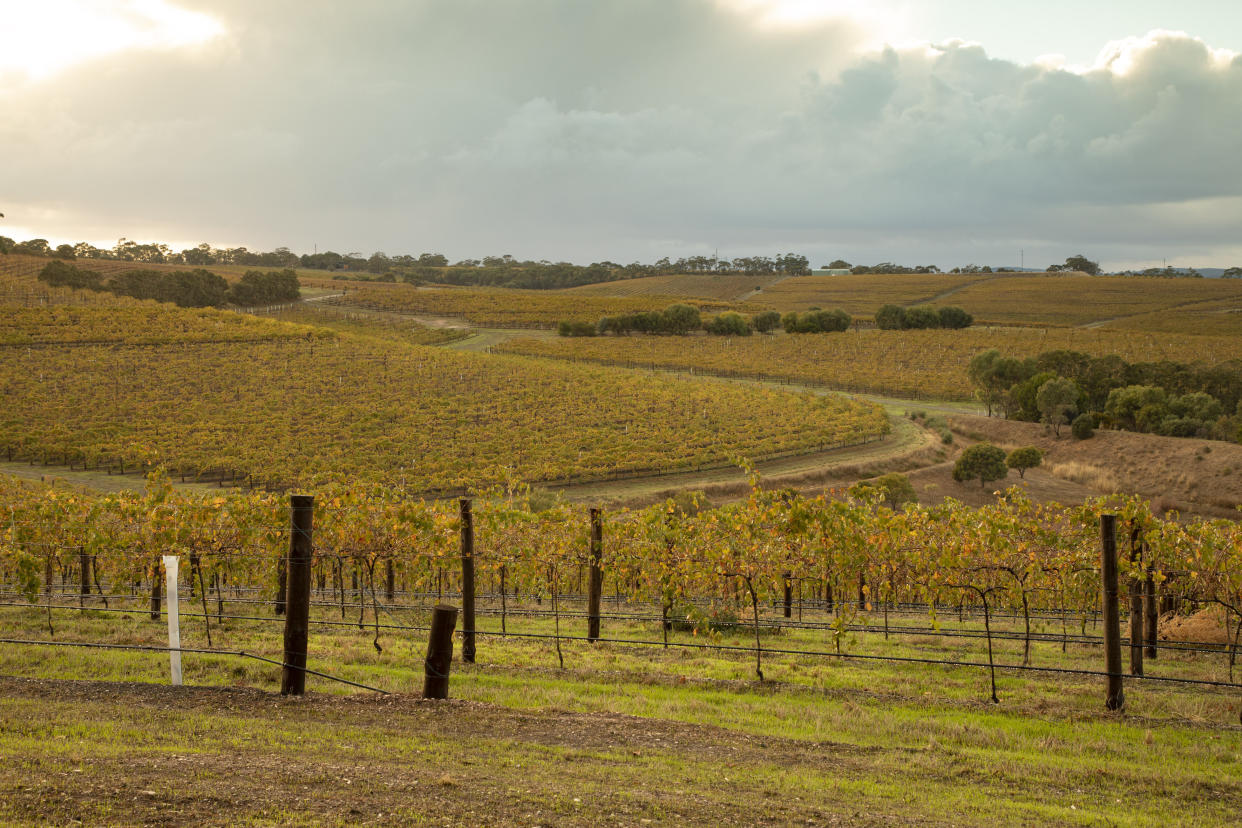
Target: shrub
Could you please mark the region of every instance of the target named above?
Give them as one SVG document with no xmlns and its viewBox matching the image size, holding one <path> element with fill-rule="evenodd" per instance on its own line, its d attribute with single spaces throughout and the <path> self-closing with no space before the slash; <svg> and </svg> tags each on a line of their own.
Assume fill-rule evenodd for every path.
<svg viewBox="0 0 1242 828">
<path fill-rule="evenodd" d="M 1090 413 L 1083 413 L 1074 419 L 1071 425 L 1071 432 L 1073 437 L 1079 440 L 1090 439 L 1094 434 L 1094 419 Z"/>
<path fill-rule="evenodd" d="M 703 328 L 708 334 L 723 335 L 749 336 L 752 331 L 746 319 L 736 312 L 729 311 L 713 317 Z"/>
<path fill-rule="evenodd" d="M 778 311 L 764 311 L 754 316 L 750 322 L 755 331 L 762 333 L 766 333 L 771 331 L 781 325 L 782 317 Z"/>
<path fill-rule="evenodd" d="M 886 304 L 879 309 L 875 315 L 875 322 L 877 328 L 888 330 L 897 330 L 905 327 L 905 311 L 902 307 L 892 304 Z"/>
<path fill-rule="evenodd" d="M 904 314 L 903 327 L 909 329 L 932 329 L 940 327 L 940 317 L 938 312 L 933 308 L 926 306 L 921 306 L 905 309 Z"/>
<path fill-rule="evenodd" d="M 938 309 L 938 314 L 940 327 L 948 329 L 961 329 L 969 327 L 973 324 L 973 316 L 960 307 L 952 306 L 945 306 Z"/>
</svg>

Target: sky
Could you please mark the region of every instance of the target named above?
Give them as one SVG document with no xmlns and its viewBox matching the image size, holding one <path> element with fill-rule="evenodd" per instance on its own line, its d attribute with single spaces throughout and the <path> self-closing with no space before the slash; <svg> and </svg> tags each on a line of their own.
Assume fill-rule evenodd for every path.
<svg viewBox="0 0 1242 828">
<path fill-rule="evenodd" d="M 1233 0 L 1040 0 L 352 0 L 0 0 L 0 235 L 112 246 L 119 239 L 308 252 L 445 254 L 453 260 L 503 254 L 556 261 L 649 261 L 718 252 L 722 257 L 800 252 L 818 266 L 831 261 L 1044 267 L 1081 252 L 1107 268 L 1242 265 L 1242 19 Z"/>
</svg>

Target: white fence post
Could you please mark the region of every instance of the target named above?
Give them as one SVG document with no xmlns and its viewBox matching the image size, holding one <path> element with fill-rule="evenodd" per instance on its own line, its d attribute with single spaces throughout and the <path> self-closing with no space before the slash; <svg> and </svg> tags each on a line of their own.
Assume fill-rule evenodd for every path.
<svg viewBox="0 0 1242 828">
<path fill-rule="evenodd" d="M 171 683 L 175 686 L 182 686 L 182 670 L 180 646 L 178 590 L 178 556 L 164 555 L 163 560 L 166 572 L 166 595 L 171 675 Z"/>
</svg>

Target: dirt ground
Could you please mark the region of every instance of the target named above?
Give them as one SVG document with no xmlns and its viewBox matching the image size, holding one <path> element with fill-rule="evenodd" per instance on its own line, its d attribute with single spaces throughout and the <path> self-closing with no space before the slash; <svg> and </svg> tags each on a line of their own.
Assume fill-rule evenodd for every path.
<svg viewBox="0 0 1242 828">
<path fill-rule="evenodd" d="M 860 747 L 818 742 L 796 742 L 674 722 L 619 715 L 519 710 L 463 701 L 435 702 L 408 695 L 287 698 L 245 688 L 182 688 L 101 682 L 31 680 L 0 677 L 0 820 L 6 824 L 100 824 L 187 825 L 279 824 L 594 825 L 907 824 L 899 814 L 861 813 L 829 788 L 810 798 L 776 790 L 771 779 L 787 774 L 848 774 L 852 763 L 868 761 Z M 734 777 L 731 785 L 705 784 L 722 768 Z"/>
</svg>

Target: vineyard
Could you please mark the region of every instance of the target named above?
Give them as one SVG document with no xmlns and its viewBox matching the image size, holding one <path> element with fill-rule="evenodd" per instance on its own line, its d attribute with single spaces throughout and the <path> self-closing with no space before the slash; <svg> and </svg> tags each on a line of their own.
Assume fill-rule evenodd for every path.
<svg viewBox="0 0 1242 828">
<path fill-rule="evenodd" d="M 834 276 L 807 276 L 788 278 L 765 288 L 754 300 L 779 310 L 805 310 L 811 307 L 841 308 L 852 315 L 871 316 L 885 303 L 906 306 L 928 303 L 938 295 L 990 279 L 989 274 L 851 274 Z M 947 304 L 963 304 L 952 297 L 945 300 Z"/>
<path fill-rule="evenodd" d="M 1128 607 L 1129 677 L 1140 684 L 1200 693 L 1212 716 L 1237 718 L 1236 656 L 1242 629 L 1242 531 L 1233 520 L 1183 522 L 1156 517 L 1140 499 L 1113 497 L 1070 508 L 1028 502 L 1014 489 L 992 507 L 972 509 L 952 504 L 895 511 L 875 503 L 754 490 L 745 501 L 710 511 L 674 501 L 644 510 L 587 516 L 564 504 L 534 512 L 523 489 L 485 493 L 478 504 L 410 501 L 381 489 L 335 488 L 315 499 L 311 584 L 314 625 L 356 632 L 382 658 L 392 638 L 425 629 L 432 603 L 447 599 L 464 604 L 462 654 L 467 663 L 486 656 L 490 639 L 510 637 L 539 646 L 563 668 L 568 646 L 591 640 L 643 648 L 717 651 L 732 659 L 734 675 L 789 677 L 789 663 L 888 661 L 912 670 L 940 667 L 967 668 L 959 680 L 993 703 L 1000 702 L 1005 676 L 1044 672 L 1121 679 L 1121 665 L 1104 665 L 1109 631 L 1109 576 Z M 10 513 L 0 549 L 10 623 L 42 641 L 72 644 L 57 635 L 58 625 L 88 607 L 97 612 L 161 612 L 161 554 L 186 556 L 187 619 L 197 619 L 194 639 L 221 655 L 236 655 L 234 635 L 255 636 L 284 607 L 289 518 L 284 496 L 237 492 L 205 499 L 182 494 L 155 475 L 144 492 L 97 496 L 52 487 L 2 484 Z M 1216 620 L 1191 637 L 1162 635 L 1159 620 L 1198 612 Z M 348 681 L 368 687 L 384 678 L 351 668 Z M 1121 706 L 1120 684 L 1109 683 L 1110 705 Z"/>
<path fill-rule="evenodd" d="M 1242 309 L 1242 284 L 1233 279 L 1194 279 L 1135 277 L 1109 277 L 1074 275 L 1001 276 L 963 288 L 944 302 L 967 308 L 977 319 L 992 323 L 1069 325 L 1110 324 L 1119 317 L 1148 313 L 1158 317 L 1168 313 L 1178 314 L 1181 307 L 1206 302 L 1219 303 L 1217 308 Z M 1242 331 L 1236 312 L 1231 317 L 1234 324 L 1223 323 L 1220 333 L 1236 334 Z M 1199 332 L 1192 326 L 1178 324 L 1170 328 L 1161 326 L 1154 329 L 1186 333 Z"/>
<path fill-rule="evenodd" d="M 760 459 L 860 443 L 887 434 L 888 424 L 880 409 L 862 402 L 667 378 L 652 379 L 624 372 L 566 365 L 549 367 L 510 357 L 496 358 L 382 341 L 329 335 L 281 322 L 210 313 L 158 313 L 141 337 L 172 342 L 159 345 L 82 344 L 4 349 L 0 377 L 8 400 L 0 441 L 10 458 L 130 472 L 164 464 L 179 474 L 275 487 L 325 478 L 382 480 L 410 491 L 453 490 L 513 479 L 546 482 L 597 479 L 726 465 L 739 456 Z M 31 337 L 58 342 L 74 336 L 89 344 L 118 334 L 118 318 L 74 309 L 13 317 L 29 323 Z M 221 342 L 216 323 L 222 318 L 264 334 L 260 341 Z"/>
<path fill-rule="evenodd" d="M 786 278 L 779 274 L 750 275 L 731 274 L 670 274 L 621 280 L 574 287 L 564 291 L 576 295 L 617 297 L 652 296 L 664 298 L 673 297 L 727 301 L 740 300 L 756 290 L 766 290 Z"/>
<path fill-rule="evenodd" d="M 1207 361 L 1213 364 L 1242 358 L 1242 340 L 1102 329 L 1076 330 L 1061 328 L 986 328 L 978 326 L 961 330 L 859 330 L 840 333 L 790 336 L 712 337 L 685 337 L 674 339 L 642 336 L 606 338 L 514 339 L 495 347 L 502 352 L 639 368 L 659 368 L 818 385 L 850 392 L 883 394 L 916 399 L 972 399 L 972 387 L 966 372 L 969 360 L 984 349 L 997 348 L 1006 356 L 1024 357 L 1062 348 L 1100 355 L 1116 354 L 1131 361 L 1166 360 L 1190 364 Z"/>
<path fill-rule="evenodd" d="M 272 321 L 208 308 L 177 308 L 154 302 L 132 302 L 111 307 L 56 304 L 33 308 L 5 308 L 0 323 L 0 346 L 46 346 L 76 344 L 152 345 L 180 343 L 243 342 L 331 338 L 330 332 L 318 328 Z"/>
<path fill-rule="evenodd" d="M 340 304 L 382 311 L 428 316 L 462 318 L 477 326 L 507 328 L 554 328 L 562 320 L 595 323 L 603 316 L 658 310 L 683 299 L 677 297 L 639 296 L 620 297 L 584 295 L 571 291 L 446 288 L 418 288 L 407 285 L 362 284 L 349 286 L 348 295 L 336 301 Z M 695 299 L 694 304 L 706 313 L 734 310 L 749 312 L 758 308 L 748 304 Z"/>
</svg>

